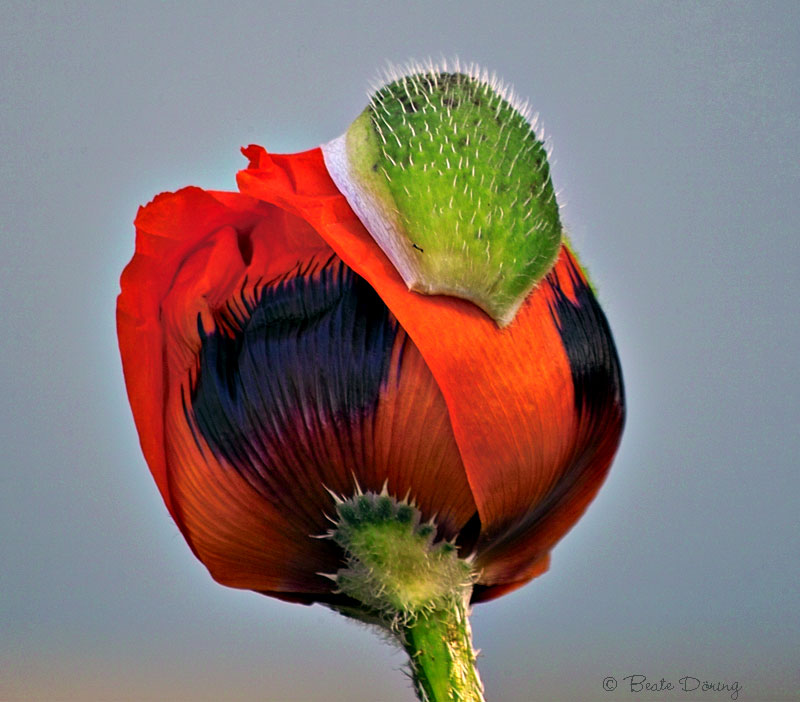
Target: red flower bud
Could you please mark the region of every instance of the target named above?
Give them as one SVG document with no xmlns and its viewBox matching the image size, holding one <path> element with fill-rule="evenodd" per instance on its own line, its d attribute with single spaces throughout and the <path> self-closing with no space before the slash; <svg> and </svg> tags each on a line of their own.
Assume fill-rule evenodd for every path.
<svg viewBox="0 0 800 702">
<path fill-rule="evenodd" d="M 118 331 L 127 389 L 146 460 L 170 512 L 194 552 L 219 582 L 292 600 L 338 602 L 332 581 L 320 575 L 342 568 L 343 551 L 334 541 L 313 538 L 326 532 L 335 507 L 329 491 L 350 496 L 359 488 L 414 499 L 424 519 L 435 518 L 438 539 L 453 539 L 464 557 L 474 552 L 478 577 L 472 600 L 485 600 L 520 586 L 546 569 L 550 550 L 582 514 L 601 485 L 619 442 L 625 415 L 620 365 L 607 322 L 574 256 L 564 245 L 553 268 L 525 301 L 511 325 L 501 330 L 482 310 L 466 300 L 411 292 L 331 181 L 319 149 L 288 156 L 271 155 L 253 145 L 245 150 L 251 165 L 239 174 L 240 193 L 205 192 L 195 187 L 160 195 L 138 212 L 136 253 L 122 275 L 117 311 Z"/>
</svg>

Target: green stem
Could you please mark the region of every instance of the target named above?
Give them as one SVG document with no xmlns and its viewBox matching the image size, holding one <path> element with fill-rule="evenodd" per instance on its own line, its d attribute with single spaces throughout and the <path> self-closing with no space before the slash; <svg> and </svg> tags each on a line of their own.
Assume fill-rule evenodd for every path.
<svg viewBox="0 0 800 702">
<path fill-rule="evenodd" d="M 430 612 L 420 614 L 407 626 L 402 629 L 401 641 L 409 655 L 412 674 L 418 696 L 421 702 L 484 702 L 483 687 L 476 666 L 476 657 L 473 649 L 466 600 L 452 598 L 449 607 L 443 606 Z"/>
</svg>

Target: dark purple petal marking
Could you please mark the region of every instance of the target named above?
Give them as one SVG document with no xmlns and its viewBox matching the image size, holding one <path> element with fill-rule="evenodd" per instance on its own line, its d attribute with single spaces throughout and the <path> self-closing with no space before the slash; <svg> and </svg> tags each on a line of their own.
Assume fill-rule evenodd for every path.
<svg viewBox="0 0 800 702">
<path fill-rule="evenodd" d="M 573 490 L 584 477 L 595 470 L 605 470 L 615 449 L 623 428 L 625 411 L 624 390 L 620 363 L 607 319 L 590 287 L 578 271 L 570 257 L 567 261 L 575 302 L 565 293 L 556 275 L 551 273 L 547 279 L 553 290 L 554 300 L 551 304 L 551 314 L 560 334 L 570 367 L 573 385 L 575 411 L 578 418 L 578 430 L 571 462 L 543 501 L 531 512 L 526 520 L 528 526 L 544 519 L 551 510 L 566 500 L 566 495 Z"/>
<path fill-rule="evenodd" d="M 569 263 L 569 273 L 576 299 L 575 303 L 565 294 L 556 277 L 551 275 L 549 282 L 553 288 L 555 302 L 551 306 L 551 313 L 560 333 L 570 366 L 574 389 L 575 409 L 581 418 L 602 418 L 609 412 L 619 416 L 620 423 L 624 420 L 625 405 L 623 384 L 620 363 L 607 320 L 589 285 L 581 277 L 570 258 Z"/>
<path fill-rule="evenodd" d="M 269 500 L 306 513 L 310 522 L 318 522 L 322 510 L 299 499 L 303 490 L 312 491 L 310 503 L 322 493 L 322 484 L 336 490 L 338 482 L 351 478 L 332 473 L 335 462 L 328 454 L 351 455 L 346 443 L 358 441 L 358 425 L 371 415 L 378 400 L 380 389 L 388 374 L 392 350 L 399 327 L 380 297 L 363 279 L 337 260 L 308 266 L 276 281 L 255 288 L 251 299 L 243 293 L 220 313 L 216 329 L 208 334 L 197 320 L 201 345 L 197 370 L 191 385 L 191 407 L 185 407 L 188 424 L 194 424 L 212 452 L 235 468 L 252 486 Z M 330 442 L 342 442 L 339 452 Z"/>
</svg>

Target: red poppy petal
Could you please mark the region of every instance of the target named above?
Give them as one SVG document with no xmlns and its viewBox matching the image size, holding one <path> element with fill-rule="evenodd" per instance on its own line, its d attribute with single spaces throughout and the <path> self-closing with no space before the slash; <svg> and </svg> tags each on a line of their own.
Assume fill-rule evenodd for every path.
<svg viewBox="0 0 800 702">
<path fill-rule="evenodd" d="M 120 294 L 117 303 L 117 328 L 124 373 L 133 413 L 145 457 L 166 504 L 174 517 L 174 512 L 168 490 L 163 442 L 163 342 L 159 319 L 159 306 L 181 261 L 212 231 L 224 225 L 238 226 L 245 230 L 275 208 L 264 203 L 239 194 L 224 195 L 225 204 L 213 194 L 191 186 L 176 193 L 165 193 L 158 196 L 147 206 L 140 209 L 136 219 L 137 236 L 135 256 L 122 273 Z"/>
<path fill-rule="evenodd" d="M 625 416 L 624 393 L 619 362 L 607 321 L 582 272 L 567 250 L 546 281 L 553 295 L 552 313 L 569 359 L 575 398 L 574 411 L 577 423 L 572 451 L 562 468 L 559 478 L 542 501 L 532 506 L 527 515 L 479 553 L 478 564 L 483 570 L 483 583 L 502 583 L 516 577 L 534 578 L 529 565 L 543 561 L 550 550 L 582 515 L 598 491 L 609 469 L 620 440 Z"/>
<path fill-rule="evenodd" d="M 332 194 L 332 186 L 324 185 L 316 197 L 307 190 L 297 195 L 292 189 L 302 167 L 309 173 L 307 183 L 319 181 L 324 164 L 319 150 L 304 153 L 302 161 L 292 161 L 293 176 L 282 173 L 284 159 L 272 158 L 255 146 L 246 151 L 252 166 L 237 176 L 242 192 L 288 208 L 307 218 L 345 262 L 370 282 L 414 340 L 442 390 L 486 536 L 490 538 L 527 513 L 553 486 L 572 448 L 576 427 L 573 392 L 569 363 L 550 311 L 552 297 L 547 286 L 541 285 L 524 304 L 512 326 L 502 331 L 476 306 L 456 298 L 422 296 L 408 291 L 392 265 L 349 209 L 343 197 Z"/>
<path fill-rule="evenodd" d="M 129 395 L 146 457 L 167 505 L 190 545 L 218 582 L 292 597 L 330 599 L 331 583 L 316 573 L 336 571 L 342 554 L 332 541 L 309 538 L 330 528 L 324 514 L 334 505 L 325 487 L 350 495 L 356 480 L 363 489 L 380 490 L 385 481 L 394 494 L 411 494 L 427 517 L 436 515 L 443 538 L 454 538 L 476 510 L 439 388 L 413 343 L 363 280 L 354 304 L 368 304 L 369 292 L 393 332 L 386 352 L 385 371 L 371 411 L 344 411 L 359 393 L 368 365 L 376 362 L 375 349 L 358 350 L 364 342 L 365 313 L 344 330 L 341 313 L 304 347 L 296 343 L 307 329 L 278 342 L 279 359 L 269 387 L 263 383 L 274 357 L 260 357 L 239 395 L 276 392 L 283 397 L 304 387 L 311 393 L 297 392 L 298 402 L 279 402 L 276 412 L 221 396 L 222 411 L 210 414 L 210 426 L 202 426 L 209 404 L 199 407 L 197 395 L 210 367 L 227 377 L 246 371 L 218 354 L 232 341 L 259 294 L 291 283 L 297 277 L 310 281 L 341 264 L 306 222 L 283 210 L 238 194 L 204 192 L 194 188 L 160 196 L 138 214 L 137 254 L 124 272 L 118 307 L 119 338 Z M 292 292 L 283 300 L 271 297 L 263 314 L 273 314 L 275 305 L 303 304 L 302 295 Z M 257 413 L 260 435 L 237 433 L 236 423 Z M 353 362 L 353 379 L 338 376 L 346 363 Z M 330 411 L 337 392 L 343 395 L 341 410 Z M 318 290 L 309 290 L 311 304 L 319 304 Z M 216 355 L 203 370 L 203 352 Z M 344 352 L 334 344 L 344 333 Z M 268 427 L 281 426 L 274 437 Z"/>
<path fill-rule="evenodd" d="M 207 193 L 194 187 L 159 196 L 137 214 L 137 252 L 123 274 L 117 312 L 119 341 L 127 387 L 144 454 L 168 508 L 188 540 L 218 580 L 230 585 L 264 590 L 281 589 L 324 592 L 331 588 L 324 578 L 309 579 L 309 563 L 322 569 L 339 561 L 335 548 L 301 535 L 282 513 L 259 497 L 235 472 L 221 469 L 212 455 L 200 455 L 182 406 L 189 372 L 195 368 L 198 344 L 197 313 L 210 328 L 215 324 L 211 310 L 229 296 L 246 277 L 274 277 L 291 269 L 301 259 L 317 254 L 332 255 L 328 247 L 304 221 L 272 206 L 237 193 Z"/>
<path fill-rule="evenodd" d="M 231 313 L 200 334 L 198 350 L 191 349 L 189 357 L 199 356 L 186 403 L 186 412 L 197 424 L 199 439 L 218 459 L 226 462 L 308 534 L 325 532 L 330 526 L 324 515 L 334 510 L 328 490 L 350 497 L 357 487 L 379 492 L 385 482 L 392 494 L 409 494 L 429 517 L 438 512 L 443 537 L 453 538 L 476 511 L 441 393 L 410 338 L 403 332 L 373 289 L 335 258 L 321 268 L 300 271 L 271 284 L 240 291 L 225 306 Z M 196 319 L 195 300 L 207 299 L 196 290 L 190 294 L 179 291 L 177 301 L 183 308 L 174 316 Z M 202 280 L 202 274 L 187 264 L 186 281 Z M 165 304 L 166 318 L 172 319 L 170 307 Z"/>
<path fill-rule="evenodd" d="M 403 332 L 396 342 L 391 370 L 382 392 L 375 416 L 366 439 L 376 452 L 373 461 L 364 462 L 363 481 L 374 490 L 380 489 L 385 479 L 390 494 L 402 497 L 408 495 L 416 502 L 425 518 L 435 517 L 442 538 L 454 538 L 477 511 L 450 421 L 445 400 L 428 367 L 413 341 Z"/>
<path fill-rule="evenodd" d="M 275 500 L 226 458 L 218 455 L 203 438 L 192 410 L 192 382 L 198 375 L 198 359 L 203 345 L 201 334 L 228 333 L 231 311 L 247 289 L 247 278 L 252 278 L 251 288 L 261 279 L 284 275 L 298 265 L 297 254 L 276 244 L 286 217 L 279 215 L 276 220 L 262 220 L 253 228 L 250 266 L 240 256 L 237 230 L 225 226 L 212 233 L 184 260 L 160 306 L 160 321 L 164 334 L 167 384 L 165 444 L 170 490 L 177 517 L 188 542 L 216 580 L 230 586 L 261 590 L 329 592 L 330 582 L 316 573 L 335 571 L 340 557 L 333 544 L 309 537 L 325 532 L 322 518 L 311 523 Z M 315 251 L 329 259 L 331 252 L 318 239 Z M 289 222 L 289 226 L 302 231 L 308 226 L 303 222 Z"/>
<path fill-rule="evenodd" d="M 329 593 L 331 582 L 315 572 L 335 572 L 339 565 L 339 553 L 330 541 L 311 538 L 296 520 L 287 518 L 285 511 L 273 504 L 255 489 L 229 464 L 216 458 L 206 445 L 196 442 L 197 427 L 188 428 L 180 391 L 170 395 L 166 418 L 170 492 L 177 512 L 177 519 L 190 546 L 218 582 L 232 587 L 306 593 Z"/>
<path fill-rule="evenodd" d="M 518 589 L 526 584 L 532 579 L 545 573 L 550 567 L 550 555 L 548 553 L 536 559 L 530 560 L 519 566 L 515 572 L 516 579 L 499 580 L 498 584 L 490 585 L 479 583 L 474 587 L 471 599 L 471 603 L 486 602 Z"/>
</svg>

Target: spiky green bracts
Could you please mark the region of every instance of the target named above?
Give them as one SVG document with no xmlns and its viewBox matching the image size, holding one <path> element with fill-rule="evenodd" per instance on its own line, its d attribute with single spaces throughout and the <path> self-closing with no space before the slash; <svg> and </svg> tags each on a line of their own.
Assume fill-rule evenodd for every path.
<svg viewBox="0 0 800 702">
<path fill-rule="evenodd" d="M 388 82 L 373 93 L 368 106 L 343 135 L 322 147 L 326 165 L 334 181 L 411 290 L 427 294 L 444 294 L 468 299 L 484 309 L 501 327 L 510 323 L 529 292 L 550 270 L 560 250 L 562 230 L 545 148 L 526 105 L 518 103 L 512 93 L 497 80 L 471 66 L 462 73 L 457 65 L 452 72 L 432 66 L 412 66 L 403 75 L 389 75 Z"/>
<path fill-rule="evenodd" d="M 468 600 L 473 585 L 473 575 L 470 562 L 460 559 L 455 545 L 449 542 L 434 542 L 436 528 L 433 522 L 421 523 L 419 510 L 412 504 L 395 500 L 384 491 L 379 495 L 368 493 L 337 503 L 336 529 L 331 531 L 331 537 L 343 548 L 348 565 L 336 574 L 335 581 L 340 591 L 358 601 L 377 616 L 384 617 L 389 627 L 400 626 L 422 614 L 426 614 L 449 604 L 448 599 Z"/>
</svg>

